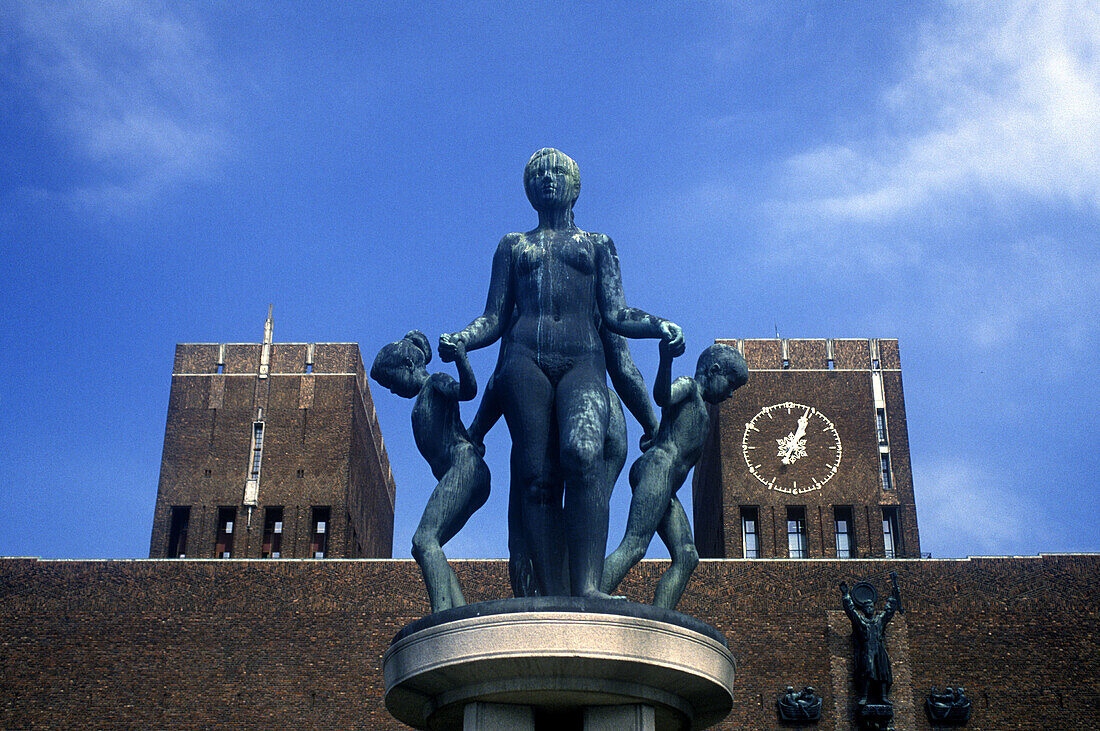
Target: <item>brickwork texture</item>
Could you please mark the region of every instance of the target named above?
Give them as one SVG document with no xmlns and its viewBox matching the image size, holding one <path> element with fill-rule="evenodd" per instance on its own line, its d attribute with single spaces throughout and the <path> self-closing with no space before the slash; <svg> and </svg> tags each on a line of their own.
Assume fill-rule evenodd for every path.
<svg viewBox="0 0 1100 731">
<path fill-rule="evenodd" d="M 383 706 L 381 657 L 396 631 L 428 610 L 417 565 L 408 560 L 207 560 L 51 561 L 0 559 L 0 728 L 64 728 L 401 729 Z M 724 633 L 737 662 L 734 710 L 721 729 L 780 729 L 773 703 L 786 686 L 813 685 L 824 698 L 821 729 L 851 728 L 850 627 L 840 608 L 838 582 L 871 581 L 883 598 L 889 592 L 888 572 L 898 572 L 906 612 L 895 617 L 888 634 L 899 728 L 931 729 L 921 704 L 932 688 L 963 685 L 974 702 L 969 729 L 1100 729 L 1100 555 L 1049 555 L 1036 557 L 953 560 L 744 560 L 702 561 L 679 608 L 710 623 Z M 505 597 L 508 571 L 504 561 L 456 561 L 457 573 L 471 601 Z M 645 561 L 628 576 L 622 591 L 637 600 L 647 600 L 666 561 Z"/>
</svg>

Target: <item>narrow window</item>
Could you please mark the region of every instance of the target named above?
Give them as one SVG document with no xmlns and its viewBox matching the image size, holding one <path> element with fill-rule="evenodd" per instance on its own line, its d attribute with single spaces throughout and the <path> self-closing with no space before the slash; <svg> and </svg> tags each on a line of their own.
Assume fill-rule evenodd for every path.
<svg viewBox="0 0 1100 731">
<path fill-rule="evenodd" d="M 167 556 L 171 558 L 182 558 L 186 557 L 190 510 L 190 506 L 172 506 L 171 514 L 169 538 Z"/>
<path fill-rule="evenodd" d="M 324 558 L 326 554 L 330 509 L 326 506 L 324 507 L 314 507 L 312 511 L 312 533 L 311 550 L 314 558 Z"/>
<path fill-rule="evenodd" d="M 876 409 L 876 428 L 878 441 L 879 445 L 884 446 L 888 445 L 885 411 L 882 407 L 881 408 Z"/>
<path fill-rule="evenodd" d="M 313 372 L 313 364 L 314 363 L 310 362 L 306 364 L 306 373 L 308 374 L 312 374 Z"/>
<path fill-rule="evenodd" d="M 834 516 L 837 558 L 852 558 L 855 554 L 855 550 L 851 507 L 838 507 L 834 507 Z"/>
<path fill-rule="evenodd" d="M 871 362 L 871 365 L 872 369 L 877 370 L 879 369 L 879 359 L 877 358 L 873 358 Z"/>
<path fill-rule="evenodd" d="M 224 373 L 224 363 L 218 363 L 216 373 L 220 374 Z"/>
<path fill-rule="evenodd" d="M 741 514 L 742 531 L 743 543 L 743 558 L 758 558 L 758 512 L 756 507 L 741 507 Z"/>
<path fill-rule="evenodd" d="M 283 507 L 267 507 L 265 511 L 265 517 L 262 553 L 262 558 L 281 558 L 281 541 L 283 530 Z"/>
<path fill-rule="evenodd" d="M 220 507 L 218 513 L 217 531 L 216 538 L 215 557 L 222 558 L 231 558 L 233 549 L 233 535 L 236 512 L 236 508 L 232 507 Z"/>
<path fill-rule="evenodd" d="M 806 558 L 806 534 L 805 511 L 803 507 L 787 507 L 787 525 L 789 558 Z"/>
<path fill-rule="evenodd" d="M 258 421 L 253 423 L 253 443 L 252 458 L 250 472 L 250 479 L 255 480 L 259 480 L 263 444 L 264 434 L 264 422 Z"/>
<path fill-rule="evenodd" d="M 304 478 L 304 469 L 298 468 L 296 474 L 297 478 Z"/>
<path fill-rule="evenodd" d="M 211 473 L 211 469 L 204 469 L 204 474 L 203 476 L 207 478 L 211 476 L 212 472 Z"/>
<path fill-rule="evenodd" d="M 835 369 L 835 359 L 831 357 L 827 359 L 827 368 L 831 370 Z"/>
<path fill-rule="evenodd" d="M 891 490 L 892 486 L 889 453 L 880 453 L 880 462 L 881 482 L 883 490 Z"/>
<path fill-rule="evenodd" d="M 900 550 L 900 534 L 898 528 L 897 508 L 883 508 L 883 530 L 885 553 L 885 558 L 896 558 Z"/>
</svg>

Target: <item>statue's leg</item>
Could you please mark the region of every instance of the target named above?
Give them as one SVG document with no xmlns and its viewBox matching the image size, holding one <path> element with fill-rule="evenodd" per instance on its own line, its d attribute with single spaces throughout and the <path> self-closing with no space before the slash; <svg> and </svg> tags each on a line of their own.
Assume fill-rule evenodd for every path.
<svg viewBox="0 0 1100 731">
<path fill-rule="evenodd" d="M 569 551 L 570 593 L 574 596 L 608 596 L 599 590 L 607 537 L 609 489 L 605 483 L 607 474 L 603 451 L 608 424 L 608 400 L 602 359 L 580 362 L 560 381 L 557 391 L 557 405 L 559 432 L 561 441 L 560 462 L 565 488 L 564 503 L 566 542 Z"/>
<path fill-rule="evenodd" d="M 669 505 L 670 487 L 668 477 L 672 465 L 668 455 L 659 448 L 652 448 L 632 466 L 630 476 L 633 490 L 625 535 L 619 545 L 604 562 L 602 585 L 606 591 L 614 590 L 633 566 L 643 558 L 655 532 Z"/>
<path fill-rule="evenodd" d="M 430 497 L 413 538 L 412 554 L 422 571 L 433 613 L 456 606 L 464 605 L 465 601 L 457 580 L 441 547 L 463 527 L 473 513 L 485 503 L 489 490 L 489 471 L 484 462 L 471 449 L 468 455 L 459 457 L 440 481 Z"/>
<path fill-rule="evenodd" d="M 658 582 L 655 592 L 654 605 L 670 609 L 675 609 L 699 561 L 698 553 L 694 543 L 690 524 L 683 506 L 674 494 L 658 528 L 658 533 L 669 550 L 671 558 L 671 565 Z"/>
<path fill-rule="evenodd" d="M 513 356 L 505 362 L 495 385 L 511 435 L 512 445 L 510 468 L 512 490 L 519 490 L 519 521 L 522 525 L 522 541 L 533 570 L 539 593 L 544 595 L 561 594 L 563 581 L 560 570 L 560 547 L 562 543 L 562 504 L 561 487 L 552 477 L 547 457 L 550 430 L 555 428 L 552 418 L 554 391 L 544 373 L 528 358 Z"/>
<path fill-rule="evenodd" d="M 627 442 L 627 427 L 621 401 L 612 389 L 608 389 L 609 416 L 607 430 L 604 443 L 605 479 L 605 484 L 607 491 L 607 499 L 609 500 L 619 475 L 624 467 L 627 456 L 628 447 Z"/>
</svg>

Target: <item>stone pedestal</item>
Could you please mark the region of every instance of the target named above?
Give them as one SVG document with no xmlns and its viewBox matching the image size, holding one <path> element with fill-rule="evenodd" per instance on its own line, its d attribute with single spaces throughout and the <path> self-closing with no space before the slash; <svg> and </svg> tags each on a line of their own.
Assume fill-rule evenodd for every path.
<svg viewBox="0 0 1100 731">
<path fill-rule="evenodd" d="M 723 719 L 732 708 L 733 658 L 718 630 L 686 615 L 632 602 L 549 597 L 486 602 L 439 613 L 410 624 L 397 636 L 384 656 L 385 703 L 392 716 L 417 729 L 534 729 L 536 723 L 561 729 L 616 730 L 703 729 Z"/>
</svg>

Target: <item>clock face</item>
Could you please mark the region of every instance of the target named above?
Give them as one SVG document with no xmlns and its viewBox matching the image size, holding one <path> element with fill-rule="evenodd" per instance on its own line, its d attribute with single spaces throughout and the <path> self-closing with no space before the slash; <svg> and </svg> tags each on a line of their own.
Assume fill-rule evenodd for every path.
<svg viewBox="0 0 1100 731">
<path fill-rule="evenodd" d="M 824 415 L 812 407 L 792 402 L 785 402 L 763 408 L 746 424 L 742 444 L 744 457 L 750 471 L 759 481 L 770 489 L 789 494 L 801 494 L 822 488 L 836 473 L 842 454 L 841 442 L 833 423 Z"/>
</svg>

